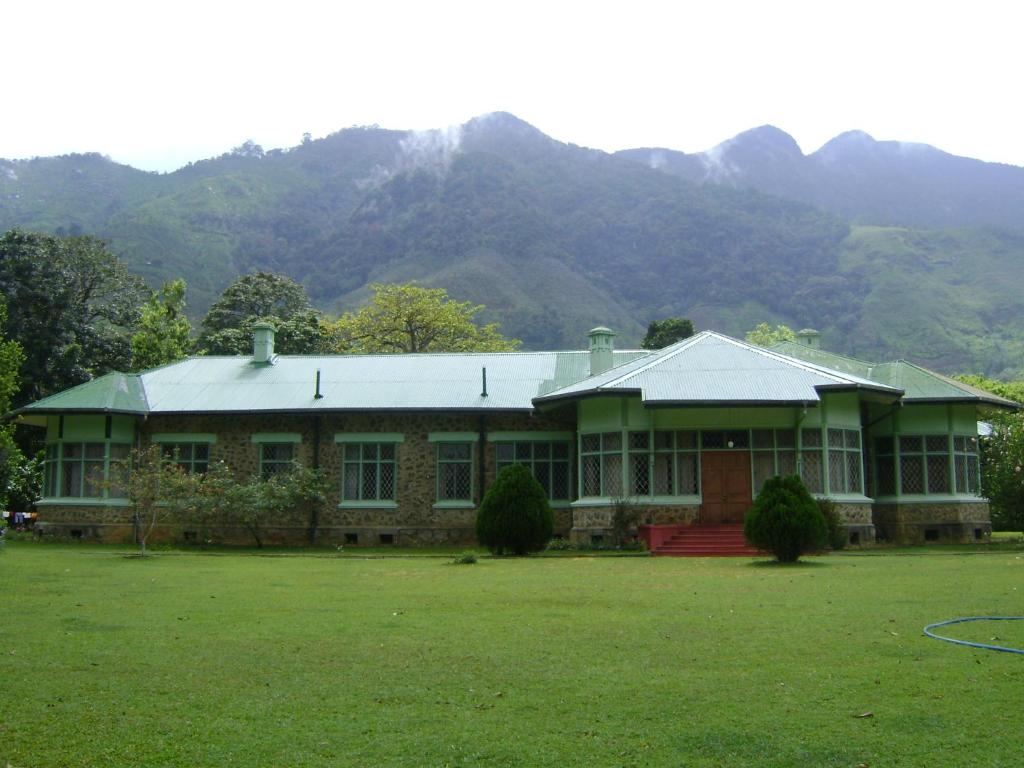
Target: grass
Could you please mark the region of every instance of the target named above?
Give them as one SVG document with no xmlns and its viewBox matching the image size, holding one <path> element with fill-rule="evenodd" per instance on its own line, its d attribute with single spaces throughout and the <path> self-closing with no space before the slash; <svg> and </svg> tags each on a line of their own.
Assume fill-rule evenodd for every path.
<svg viewBox="0 0 1024 768">
<path fill-rule="evenodd" d="M 105 548 L 8 542 L 0 556 L 5 595 L 0 623 L 0 766 L 289 765 L 402 766 L 695 766 L 1018 765 L 1024 717 L 1020 704 L 1024 656 L 967 649 L 923 637 L 924 624 L 959 616 L 1021 614 L 1024 552 L 997 550 L 971 557 L 950 549 L 927 557 L 836 554 L 787 568 L 745 559 L 572 557 L 482 560 L 456 568 L 449 557 L 361 558 L 352 554 L 261 558 L 244 552 L 136 558 Z M 952 636 L 1024 647 L 1024 622 L 946 628 Z"/>
</svg>

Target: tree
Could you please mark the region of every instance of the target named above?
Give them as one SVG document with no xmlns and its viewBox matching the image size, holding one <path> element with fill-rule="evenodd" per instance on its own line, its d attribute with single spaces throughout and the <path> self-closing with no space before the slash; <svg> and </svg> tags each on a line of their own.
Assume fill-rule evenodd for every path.
<svg viewBox="0 0 1024 768">
<path fill-rule="evenodd" d="M 10 409 L 12 399 L 19 388 L 19 373 L 24 357 L 21 347 L 17 342 L 6 338 L 7 309 L 5 297 L 0 293 L 0 416 Z M 11 495 L 16 495 L 20 486 L 19 482 L 25 462 L 25 457 L 14 441 L 12 424 L 0 421 L 0 506 L 6 509 Z"/>
<path fill-rule="evenodd" d="M 745 338 L 748 343 L 754 344 L 765 348 L 770 347 L 782 341 L 795 341 L 797 337 L 794 331 L 786 325 L 780 324 L 773 329 L 768 323 L 762 322 L 753 329 L 747 332 Z"/>
<path fill-rule="evenodd" d="M 802 554 L 824 548 L 828 538 L 827 524 L 821 509 L 797 475 L 784 477 L 777 476 L 768 479 L 745 517 L 744 534 L 748 542 L 759 549 L 772 552 L 779 562 L 789 563 L 797 561 Z"/>
<path fill-rule="evenodd" d="M 694 336 L 695 330 L 691 320 L 684 318 L 672 317 L 661 321 L 653 320 L 649 323 L 646 335 L 641 343 L 642 349 L 654 350 L 661 349 L 689 337 Z"/>
<path fill-rule="evenodd" d="M 478 510 L 476 529 L 478 541 L 497 555 L 502 555 L 506 550 L 516 555 L 522 555 L 543 549 L 553 534 L 553 515 L 544 489 L 525 465 L 515 464 L 502 470 L 484 497 Z"/>
<path fill-rule="evenodd" d="M 998 416 L 991 420 L 992 429 L 991 434 L 981 440 L 982 484 L 982 494 L 989 499 L 992 522 L 995 529 L 1019 531 L 1024 529 L 1024 415 L 1015 413 Z"/>
<path fill-rule="evenodd" d="M 197 494 L 196 486 L 200 480 L 199 476 L 185 472 L 169 457 L 165 455 L 161 446 L 154 444 L 142 449 L 133 449 L 128 458 L 113 465 L 110 479 L 101 483 L 109 490 L 115 490 L 123 494 L 129 501 L 133 509 L 138 543 L 140 547 L 140 556 L 146 557 L 146 546 L 150 536 L 161 520 L 187 510 Z"/>
<path fill-rule="evenodd" d="M 423 287 L 412 284 L 372 284 L 374 296 L 370 304 L 353 313 L 346 313 L 333 325 L 338 338 L 338 350 L 365 353 L 388 352 L 415 353 L 420 352 L 513 351 L 521 345 L 518 340 L 503 338 L 496 324 L 476 325 L 473 318 L 485 307 L 450 299 L 444 289 Z"/>
<path fill-rule="evenodd" d="M 9 305 L 19 308 L 8 320 L 8 335 L 21 345 L 25 355 L 21 370 L 21 387 L 14 399 L 14 404 L 19 405 L 68 388 L 115 369 L 128 370 L 131 355 L 130 336 L 139 318 L 139 307 L 146 293 L 145 284 L 110 253 L 102 241 L 91 237 L 64 237 L 12 230 L 0 237 L 0 289 Z"/>
<path fill-rule="evenodd" d="M 293 280 L 285 276 L 266 272 L 258 272 L 241 277 L 229 286 L 212 306 L 202 321 L 202 330 L 196 343 L 196 351 L 205 354 L 239 355 L 252 352 L 252 326 L 259 321 L 271 322 L 276 328 L 275 351 L 281 354 L 315 354 L 328 351 L 328 338 L 318 312 L 314 309 L 304 288 Z"/>
<path fill-rule="evenodd" d="M 131 336 L 133 370 L 143 370 L 155 367 L 187 357 L 191 343 L 190 339 L 191 325 L 184 313 L 186 285 L 183 280 L 177 279 L 164 284 L 160 290 L 151 294 L 142 309 L 138 332 Z"/>
</svg>

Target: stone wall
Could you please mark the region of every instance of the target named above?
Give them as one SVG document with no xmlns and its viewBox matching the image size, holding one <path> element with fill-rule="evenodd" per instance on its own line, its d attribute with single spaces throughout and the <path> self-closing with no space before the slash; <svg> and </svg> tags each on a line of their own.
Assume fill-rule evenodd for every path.
<svg viewBox="0 0 1024 768">
<path fill-rule="evenodd" d="M 875 542 L 876 536 L 876 530 L 873 520 L 873 509 L 871 503 L 850 503 L 836 502 L 836 508 L 841 520 L 847 531 L 849 543 L 853 545 L 867 545 Z"/>
<path fill-rule="evenodd" d="M 612 531 L 612 519 L 616 508 L 612 505 L 593 505 L 589 506 L 574 506 L 572 510 L 572 527 L 569 538 L 574 542 L 590 543 L 597 537 L 605 538 L 610 536 Z M 698 521 L 700 506 L 691 504 L 648 504 L 640 502 L 632 502 L 633 510 L 639 524 L 659 525 L 682 524 L 692 524 Z"/>
<path fill-rule="evenodd" d="M 317 521 L 315 541 L 319 544 L 465 544 L 474 542 L 477 503 L 496 476 L 496 454 L 493 442 L 484 443 L 484 489 L 480 489 L 479 443 L 474 443 L 473 499 L 464 506 L 436 504 L 436 446 L 427 439 L 431 432 L 480 433 L 482 425 L 487 432 L 573 431 L 574 426 L 531 414 L 489 414 L 484 417 L 472 414 L 376 413 L 345 414 L 327 413 L 321 415 L 299 414 L 208 416 L 153 416 L 141 424 L 141 443 L 148 444 L 153 433 L 213 433 L 217 440 L 210 448 L 210 461 L 224 461 L 241 481 L 259 475 L 260 445 L 252 442 L 253 433 L 299 433 L 302 441 L 296 445 L 295 458 L 306 467 L 318 462 L 330 482 L 329 498 Z M 343 504 L 341 500 L 342 446 L 334 442 L 337 433 L 401 433 L 405 440 L 397 445 L 396 503 L 379 507 Z M 40 518 L 55 536 L 69 530 L 86 531 L 84 537 L 105 541 L 132 541 L 131 508 L 84 506 L 40 506 Z M 187 522 L 168 521 L 151 537 L 154 541 L 171 539 L 251 544 L 255 541 L 246 530 L 205 530 Z M 310 542 L 312 510 L 304 509 L 276 521 L 265 530 L 265 543 L 296 545 Z M 556 533 L 566 536 L 571 526 L 571 509 L 554 509 Z M 570 473 L 575 483 L 575 452 L 570 450 Z"/>
<path fill-rule="evenodd" d="M 926 503 L 916 504 L 875 504 L 874 509 L 874 522 L 879 538 L 896 543 L 914 544 L 934 541 L 957 542 L 969 542 L 987 539 L 992 531 L 988 503 L 983 500 L 975 502 Z"/>
</svg>

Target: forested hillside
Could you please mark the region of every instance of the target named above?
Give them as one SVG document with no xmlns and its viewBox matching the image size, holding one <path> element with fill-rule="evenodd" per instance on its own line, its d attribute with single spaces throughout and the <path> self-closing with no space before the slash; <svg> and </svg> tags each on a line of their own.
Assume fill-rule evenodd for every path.
<svg viewBox="0 0 1024 768">
<path fill-rule="evenodd" d="M 905 356 L 938 368 L 1004 375 L 1020 370 L 1024 346 L 1023 235 L 1007 227 L 948 231 L 906 229 L 926 219 L 872 216 L 868 205 L 854 214 L 816 199 L 811 206 L 785 186 L 817 185 L 799 165 L 796 181 L 784 182 L 792 152 L 776 134 L 758 160 L 781 180 L 766 194 L 726 179 L 700 177 L 687 170 L 703 163 L 699 156 L 664 153 L 654 162 L 648 149 L 614 155 L 558 142 L 512 116 L 498 112 L 446 131 L 405 132 L 355 127 L 281 152 L 245 143 L 231 153 L 163 175 L 140 172 L 91 154 L 0 163 L 0 226 L 97 234 L 153 286 L 175 276 L 188 280 L 190 312 L 198 316 L 236 275 L 258 268 L 283 272 L 303 282 L 318 305 L 335 313 L 366 300 L 368 283 L 418 281 L 488 306 L 485 318 L 531 347 L 579 347 L 589 327 L 606 323 L 621 332 L 623 344 L 636 344 L 648 320 L 673 315 L 691 317 L 697 326 L 739 335 L 762 320 L 819 328 L 830 349 L 875 358 Z M 748 168 L 759 155 L 752 144 L 744 150 Z M 963 204 L 949 221 L 965 226 Z M 849 220 L 893 225 L 850 227 Z"/>
</svg>

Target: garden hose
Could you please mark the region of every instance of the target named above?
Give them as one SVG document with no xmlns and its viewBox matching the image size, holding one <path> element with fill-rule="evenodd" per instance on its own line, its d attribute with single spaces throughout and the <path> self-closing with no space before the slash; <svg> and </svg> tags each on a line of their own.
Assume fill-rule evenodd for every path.
<svg viewBox="0 0 1024 768">
<path fill-rule="evenodd" d="M 924 629 L 924 634 L 935 639 L 966 646 L 984 649 L 1011 653 L 1024 654 L 1024 649 L 974 642 L 951 638 L 936 634 L 930 631 L 934 628 L 955 624 L 978 621 L 1005 621 L 1024 620 L 1024 616 L 978 616 L 953 619 L 927 625 Z"/>
</svg>

